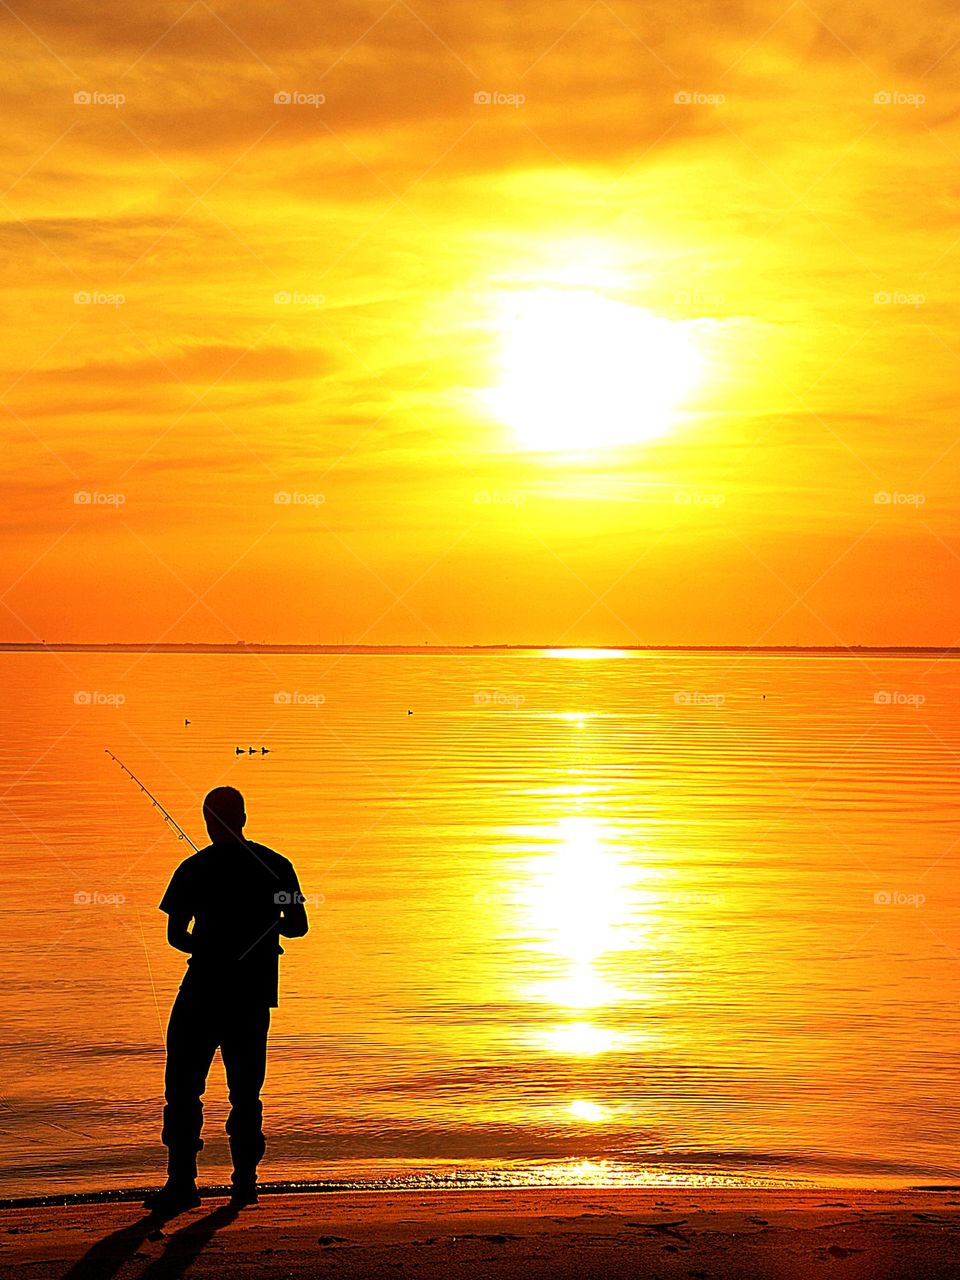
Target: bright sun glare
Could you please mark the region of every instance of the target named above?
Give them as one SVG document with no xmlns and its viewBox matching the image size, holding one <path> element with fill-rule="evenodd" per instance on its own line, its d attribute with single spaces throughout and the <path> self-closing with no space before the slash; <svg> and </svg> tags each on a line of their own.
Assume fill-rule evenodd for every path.
<svg viewBox="0 0 960 1280">
<path fill-rule="evenodd" d="M 671 321 L 644 309 L 612 299 L 590 289 L 543 288 L 514 293 L 504 302 L 500 325 L 502 336 L 499 385 L 480 393 L 487 406 L 513 429 L 521 446 L 534 451 L 577 452 L 649 440 L 671 429 L 678 407 L 697 382 L 703 363 L 688 322 Z"/>
</svg>

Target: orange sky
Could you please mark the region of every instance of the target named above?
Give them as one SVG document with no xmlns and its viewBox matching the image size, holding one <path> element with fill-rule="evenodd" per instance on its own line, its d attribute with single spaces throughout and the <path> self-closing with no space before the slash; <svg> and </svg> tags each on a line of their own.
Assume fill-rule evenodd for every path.
<svg viewBox="0 0 960 1280">
<path fill-rule="evenodd" d="M 951 5 L 532 3 L 102 3 L 60 0 L 3 6 L 7 123 L 1 180 L 6 293 L 3 351 L 3 639 L 553 643 L 953 643 L 959 641 L 957 416 L 960 108 L 960 18 Z M 696 350 L 700 371 L 688 389 L 663 354 L 675 337 Z M 653 432 L 647 417 L 661 393 L 676 401 Z M 612 414 L 627 422 L 627 439 L 604 445 Z M 645 343 L 648 321 L 668 346 Z M 555 421 L 567 412 L 574 448 Z"/>
</svg>

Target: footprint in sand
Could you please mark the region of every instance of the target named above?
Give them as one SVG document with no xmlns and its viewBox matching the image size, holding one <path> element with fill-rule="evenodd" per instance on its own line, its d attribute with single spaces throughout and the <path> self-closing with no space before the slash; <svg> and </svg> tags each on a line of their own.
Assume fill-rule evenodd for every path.
<svg viewBox="0 0 960 1280">
<path fill-rule="evenodd" d="M 826 1254 L 833 1258 L 840 1259 L 846 1258 L 863 1251 L 862 1249 L 854 1249 L 836 1245 L 831 1245 L 825 1250 Z"/>
</svg>

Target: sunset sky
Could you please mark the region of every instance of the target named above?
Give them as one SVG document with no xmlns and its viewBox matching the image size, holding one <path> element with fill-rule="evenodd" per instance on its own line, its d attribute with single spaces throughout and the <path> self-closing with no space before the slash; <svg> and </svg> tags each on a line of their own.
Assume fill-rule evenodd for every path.
<svg viewBox="0 0 960 1280">
<path fill-rule="evenodd" d="M 960 16 L 952 4 L 662 3 L 245 3 L 22 0 L 0 6 L 7 82 L 2 207 L 6 293 L 3 348 L 2 640 L 434 643 L 954 643 L 960 641 L 960 392 Z"/>
</svg>

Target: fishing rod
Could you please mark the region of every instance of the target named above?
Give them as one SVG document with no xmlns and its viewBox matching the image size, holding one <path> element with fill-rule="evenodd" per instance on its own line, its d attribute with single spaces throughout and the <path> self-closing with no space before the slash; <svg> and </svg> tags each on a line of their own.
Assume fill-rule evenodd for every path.
<svg viewBox="0 0 960 1280">
<path fill-rule="evenodd" d="M 104 748 L 107 755 L 137 784 L 141 791 L 151 800 L 153 805 L 161 814 L 165 820 L 177 834 L 180 840 L 186 840 L 196 852 L 198 847 L 153 794 L 111 750 Z"/>
</svg>

